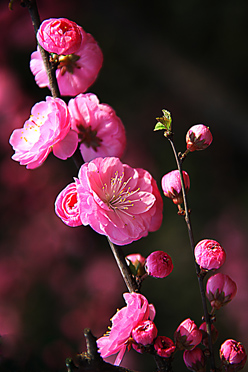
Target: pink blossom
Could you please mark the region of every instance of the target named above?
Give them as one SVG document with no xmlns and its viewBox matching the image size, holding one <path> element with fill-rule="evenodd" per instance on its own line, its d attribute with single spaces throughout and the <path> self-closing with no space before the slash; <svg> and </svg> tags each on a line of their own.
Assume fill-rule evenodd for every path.
<svg viewBox="0 0 248 372">
<path fill-rule="evenodd" d="M 103 57 L 101 50 L 94 38 L 80 28 L 82 36 L 82 41 L 80 46 L 76 53 L 67 55 L 61 55 L 57 56 L 58 64 L 56 72 L 56 76 L 61 96 L 75 96 L 86 91 L 95 81 L 102 65 Z M 38 47 L 37 51 L 33 52 L 31 56 L 30 67 L 36 82 L 40 88 L 47 87 L 49 88 L 49 82 L 39 49 Z"/>
<path fill-rule="evenodd" d="M 63 189 L 57 197 L 55 203 L 55 210 L 56 214 L 60 217 L 63 222 L 69 226 L 73 227 L 77 226 L 82 225 L 82 222 L 81 222 L 79 209 L 77 191 L 76 185 L 75 183 L 71 183 L 64 189 Z"/>
<path fill-rule="evenodd" d="M 174 336 L 176 347 L 180 350 L 185 350 L 183 349 L 191 350 L 201 342 L 202 336 L 201 331 L 197 328 L 196 324 L 192 320 L 188 318 L 181 323 L 175 332 Z"/>
<path fill-rule="evenodd" d="M 236 294 L 237 290 L 237 286 L 235 282 L 227 275 L 221 273 L 217 273 L 216 275 L 210 277 L 207 282 L 206 291 L 206 295 L 211 304 L 212 308 L 219 309 L 223 306 L 228 303 L 233 299 Z"/>
<path fill-rule="evenodd" d="M 194 251 L 195 259 L 198 265 L 203 269 L 208 270 L 219 269 L 224 263 L 226 258 L 226 254 L 224 250 L 221 246 L 217 241 L 208 239 L 203 239 L 205 240 L 200 241 L 195 247 Z"/>
<path fill-rule="evenodd" d="M 171 199 L 175 204 L 179 204 L 183 203 L 182 188 L 180 176 L 180 174 L 178 170 L 174 170 L 164 175 L 161 181 L 162 188 L 165 196 Z M 183 171 L 183 177 L 185 188 L 186 194 L 189 190 L 190 186 L 190 180 L 188 175 L 187 172 Z"/>
<path fill-rule="evenodd" d="M 171 357 L 174 353 L 176 349 L 176 347 L 172 340 L 169 338 L 165 336 L 158 336 L 155 341 L 154 344 L 154 348 L 159 356 L 166 358 L 167 358 Z"/>
<path fill-rule="evenodd" d="M 148 274 L 149 275 L 158 278 L 164 278 L 169 275 L 172 271 L 173 269 L 173 265 L 171 257 L 166 253 L 162 251 L 153 251 L 146 259 L 146 270 Z"/>
<path fill-rule="evenodd" d="M 131 270 L 132 274 L 135 276 L 142 276 L 146 273 L 144 267 L 146 258 L 141 255 L 137 253 L 135 254 L 131 254 L 125 257 L 126 259 L 126 261 Z"/>
<path fill-rule="evenodd" d="M 203 322 L 199 328 L 202 334 L 202 339 L 201 343 L 205 346 L 208 347 L 208 336 L 206 322 Z M 215 324 L 211 324 L 211 339 L 213 344 L 217 341 L 218 335 L 218 331 L 214 325 Z"/>
<path fill-rule="evenodd" d="M 143 295 L 136 293 L 124 293 L 123 297 L 124 297 L 127 306 L 118 311 L 111 319 L 112 325 L 110 332 L 107 332 L 107 334 L 97 340 L 97 345 L 102 358 L 105 358 L 111 355 L 118 353 L 115 363 L 115 365 L 119 365 L 122 359 L 126 349 L 133 342 L 131 337 L 133 329 L 134 329 L 142 322 L 150 319 L 152 321 L 155 316 L 155 310 L 153 305 L 149 304 L 147 300 Z"/>
<path fill-rule="evenodd" d="M 83 34 L 80 27 L 76 23 L 65 18 L 50 18 L 42 22 L 37 33 L 37 38 L 38 42 L 44 49 L 50 53 L 62 54 L 65 55 L 75 53 L 79 49 L 82 39 Z"/>
<path fill-rule="evenodd" d="M 196 150 L 203 150 L 207 148 L 212 142 L 213 137 L 208 127 L 202 124 L 198 124 L 191 127 L 188 131 L 186 135 L 186 137 L 187 149 L 191 152 L 195 151 Z"/>
<path fill-rule="evenodd" d="M 146 345 L 147 345 L 151 344 L 156 337 L 157 335 L 157 329 L 154 323 L 150 320 L 144 320 L 137 325 L 137 327 L 132 330 L 132 336 L 134 340 L 137 344 Z"/>
<path fill-rule="evenodd" d="M 73 155 L 77 147 L 78 137 L 76 132 L 70 129 L 70 117 L 68 108 L 65 102 L 58 98 L 46 97 L 46 100 L 35 104 L 31 110 L 31 116 L 24 124 L 24 128 L 14 130 L 9 141 L 16 153 L 12 157 L 13 160 L 20 162 L 21 165 L 25 165 L 29 169 L 35 168 L 41 165 L 45 160 L 50 152 L 53 151 L 53 154 L 57 157 L 64 160 Z"/>
<path fill-rule="evenodd" d="M 185 350 L 183 354 L 183 359 L 187 368 L 191 371 L 200 372 L 205 372 L 206 370 L 206 360 L 203 351 L 198 347 L 197 347 L 192 350 Z"/>
<path fill-rule="evenodd" d="M 124 151 L 126 144 L 126 140 L 125 129 L 120 119 L 109 105 L 105 104 L 100 104 L 96 95 L 89 93 L 87 94 L 80 94 L 75 98 L 70 100 L 68 105 L 71 116 L 72 129 L 76 131 L 78 134 L 80 146 L 80 150 L 84 160 L 87 162 L 97 157 L 115 156 L 120 158 Z"/>
<path fill-rule="evenodd" d="M 128 244 L 147 235 L 149 231 L 156 231 L 160 227 L 162 220 L 162 213 L 163 203 L 155 181 L 149 173 L 142 169 L 135 169 L 121 162 L 118 158 L 112 157 L 108 158 L 97 158 L 88 163 L 83 164 L 79 171 L 78 179 L 76 179 L 81 220 L 84 225 L 89 225 L 98 233 L 108 236 L 111 241 L 119 245 L 123 245 Z"/>
<path fill-rule="evenodd" d="M 230 372 L 235 372 L 241 370 L 244 366 L 246 362 L 247 358 L 247 355 L 244 347 L 241 343 L 236 341 L 232 339 L 228 339 L 221 345 L 220 350 L 220 357 L 223 364 L 225 368 L 225 371 Z"/>
</svg>

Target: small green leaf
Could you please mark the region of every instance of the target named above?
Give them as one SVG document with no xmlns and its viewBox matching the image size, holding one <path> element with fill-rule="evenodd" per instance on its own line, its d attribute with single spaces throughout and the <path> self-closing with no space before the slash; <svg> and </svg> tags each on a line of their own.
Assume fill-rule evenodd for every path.
<svg viewBox="0 0 248 372">
<path fill-rule="evenodd" d="M 172 120 L 170 112 L 164 109 L 162 110 L 163 116 L 164 117 L 159 117 L 155 119 L 159 121 L 158 122 L 155 126 L 154 131 L 160 130 L 164 130 L 168 133 L 166 134 L 169 135 L 171 134 L 171 126 Z"/>
<path fill-rule="evenodd" d="M 155 126 L 154 131 L 161 130 L 166 130 L 166 127 L 164 126 L 165 125 L 160 122 L 158 122 Z"/>
</svg>

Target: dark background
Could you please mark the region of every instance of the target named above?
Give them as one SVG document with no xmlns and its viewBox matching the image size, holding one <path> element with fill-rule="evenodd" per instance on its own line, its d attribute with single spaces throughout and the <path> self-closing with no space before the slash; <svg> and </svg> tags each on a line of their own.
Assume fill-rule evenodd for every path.
<svg viewBox="0 0 248 372">
<path fill-rule="evenodd" d="M 219 346 L 226 338 L 234 338 L 248 346 L 247 297 L 248 263 L 247 258 L 247 180 L 247 152 L 248 122 L 247 67 L 248 1 L 214 1 L 184 0 L 147 2 L 139 1 L 57 1 L 37 1 L 42 19 L 53 17 L 66 17 L 78 23 L 97 40 L 104 54 L 104 63 L 97 80 L 89 90 L 114 108 L 126 127 L 127 149 L 122 161 L 132 166 L 145 168 L 155 177 L 161 190 L 160 182 L 163 175 L 175 168 L 175 161 L 169 145 L 161 132 L 152 132 L 157 118 L 165 108 L 172 113 L 177 151 L 185 151 L 185 135 L 190 126 L 201 123 L 209 126 L 215 140 L 207 150 L 190 154 L 183 165 L 190 175 L 191 187 L 188 195 L 195 241 L 207 238 L 218 240 L 227 252 L 227 259 L 220 271 L 229 275 L 237 283 L 238 292 L 234 300 L 217 314 L 217 327 L 220 333 L 215 349 L 217 355 Z M 123 306 L 122 293 L 126 290 L 116 266 L 105 237 L 99 236 L 88 227 L 68 228 L 55 216 L 53 204 L 57 194 L 78 174 L 72 160 L 62 162 L 51 155 L 39 169 L 30 171 L 11 160 L 12 150 L 7 141 L 11 132 L 22 125 L 29 116 L 31 107 L 51 93 L 46 89 L 38 89 L 29 68 L 30 54 L 37 48 L 28 11 L 15 2 L 12 13 L 5 3 L 0 5 L 0 62 L 1 186 L 0 317 L 3 355 L 15 360 L 7 368 L 34 371 L 65 371 L 65 358 L 84 350 L 83 329 L 88 326 L 98 338 L 106 331 L 112 314 Z M 164 198 L 164 218 L 161 230 L 123 248 L 126 254 L 138 252 L 146 256 L 154 250 L 163 250 L 171 255 L 174 265 L 173 273 L 164 280 L 146 279 L 142 292 L 158 311 L 155 320 L 160 334 L 173 338 L 173 334 L 180 322 L 189 317 L 200 326 L 202 311 L 194 265 L 183 218 L 178 216 L 176 208 L 169 199 Z M 144 372 L 154 370 L 155 366 L 151 356 L 142 356 L 132 351 L 124 357 L 123 365 Z M 175 358 L 175 371 L 186 370 L 179 352 Z"/>
</svg>

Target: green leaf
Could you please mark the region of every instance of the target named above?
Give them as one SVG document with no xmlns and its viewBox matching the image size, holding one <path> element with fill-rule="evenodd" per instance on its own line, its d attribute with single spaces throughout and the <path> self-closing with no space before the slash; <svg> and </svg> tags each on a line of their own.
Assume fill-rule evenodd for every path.
<svg viewBox="0 0 248 372">
<path fill-rule="evenodd" d="M 161 130 L 165 130 L 167 133 L 167 135 L 171 134 L 171 126 L 172 120 L 170 112 L 164 109 L 162 110 L 163 116 L 164 117 L 159 117 L 155 119 L 159 121 L 158 122 L 155 126 L 154 131 Z"/>
<path fill-rule="evenodd" d="M 166 127 L 164 126 L 165 125 L 160 122 L 158 122 L 155 126 L 154 131 L 161 130 L 166 130 Z"/>
</svg>

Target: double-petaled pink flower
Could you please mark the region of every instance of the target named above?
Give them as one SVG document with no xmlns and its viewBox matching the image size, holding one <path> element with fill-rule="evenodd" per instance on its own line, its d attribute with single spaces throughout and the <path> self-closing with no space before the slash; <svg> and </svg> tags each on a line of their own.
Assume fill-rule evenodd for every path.
<svg viewBox="0 0 248 372">
<path fill-rule="evenodd" d="M 71 121 L 72 129 L 78 133 L 80 148 L 81 153 L 85 162 L 89 161 L 97 157 L 115 156 L 120 158 L 124 151 L 126 144 L 126 140 L 125 129 L 120 119 L 109 105 L 105 104 L 100 104 L 96 95 L 89 93 L 87 94 L 80 94 L 75 98 L 70 100 L 68 105 L 71 116 Z"/>
<path fill-rule="evenodd" d="M 111 241 L 119 245 L 123 245 L 128 244 L 147 235 L 149 231 L 156 231 L 160 226 L 162 222 L 162 199 L 159 193 L 156 182 L 148 172 L 142 169 L 135 169 L 121 162 L 118 158 L 113 157 L 97 158 L 88 163 L 83 164 L 79 170 L 78 179 L 75 180 L 77 191 L 77 206 L 75 209 L 76 216 L 79 211 L 81 221 L 83 225 L 89 225 L 98 233 L 108 236 Z M 57 213 L 62 220 L 67 213 L 60 213 L 64 206 L 63 198 L 56 199 L 56 209 Z M 67 193 L 64 193 L 64 199 Z"/>
<path fill-rule="evenodd" d="M 53 154 L 57 157 L 64 160 L 73 155 L 77 147 L 78 141 L 78 136 L 76 132 L 71 130 L 70 116 L 68 108 L 65 102 L 58 98 L 47 97 L 46 100 L 35 104 L 31 110 L 31 116 L 24 124 L 23 128 L 14 130 L 9 141 L 13 148 L 15 153 L 12 157 L 13 160 L 20 162 L 21 165 L 25 165 L 29 169 L 35 168 L 41 165 L 45 160 L 50 152 L 53 151 Z"/>
<path fill-rule="evenodd" d="M 80 26 L 73 26 L 71 22 L 67 20 L 71 25 L 70 31 L 65 30 L 65 19 L 59 20 L 52 19 L 43 22 L 45 26 L 40 29 L 38 35 L 38 39 L 48 52 L 53 53 L 54 62 L 57 63 L 56 76 L 61 96 L 75 96 L 86 91 L 95 81 L 102 65 L 103 59 L 102 51 L 95 40 L 90 34 L 85 32 Z M 30 68 L 39 87 L 49 87 L 49 81 L 38 46 L 37 50 L 31 54 Z M 80 38 L 77 32 L 80 31 Z"/>
<path fill-rule="evenodd" d="M 112 326 L 110 332 L 97 340 L 97 345 L 102 358 L 105 358 L 111 355 L 118 353 L 117 357 L 115 361 L 115 365 L 119 365 L 127 348 L 130 348 L 134 341 L 132 337 L 132 331 L 136 329 L 135 335 L 138 332 L 137 327 L 140 325 L 144 325 L 144 321 L 153 320 L 155 316 L 155 309 L 153 305 L 148 303 L 147 299 L 143 295 L 136 293 L 125 293 L 123 296 L 127 305 L 127 306 L 117 311 L 117 313 L 111 318 Z M 154 338 L 156 332 L 153 329 Z"/>
</svg>

